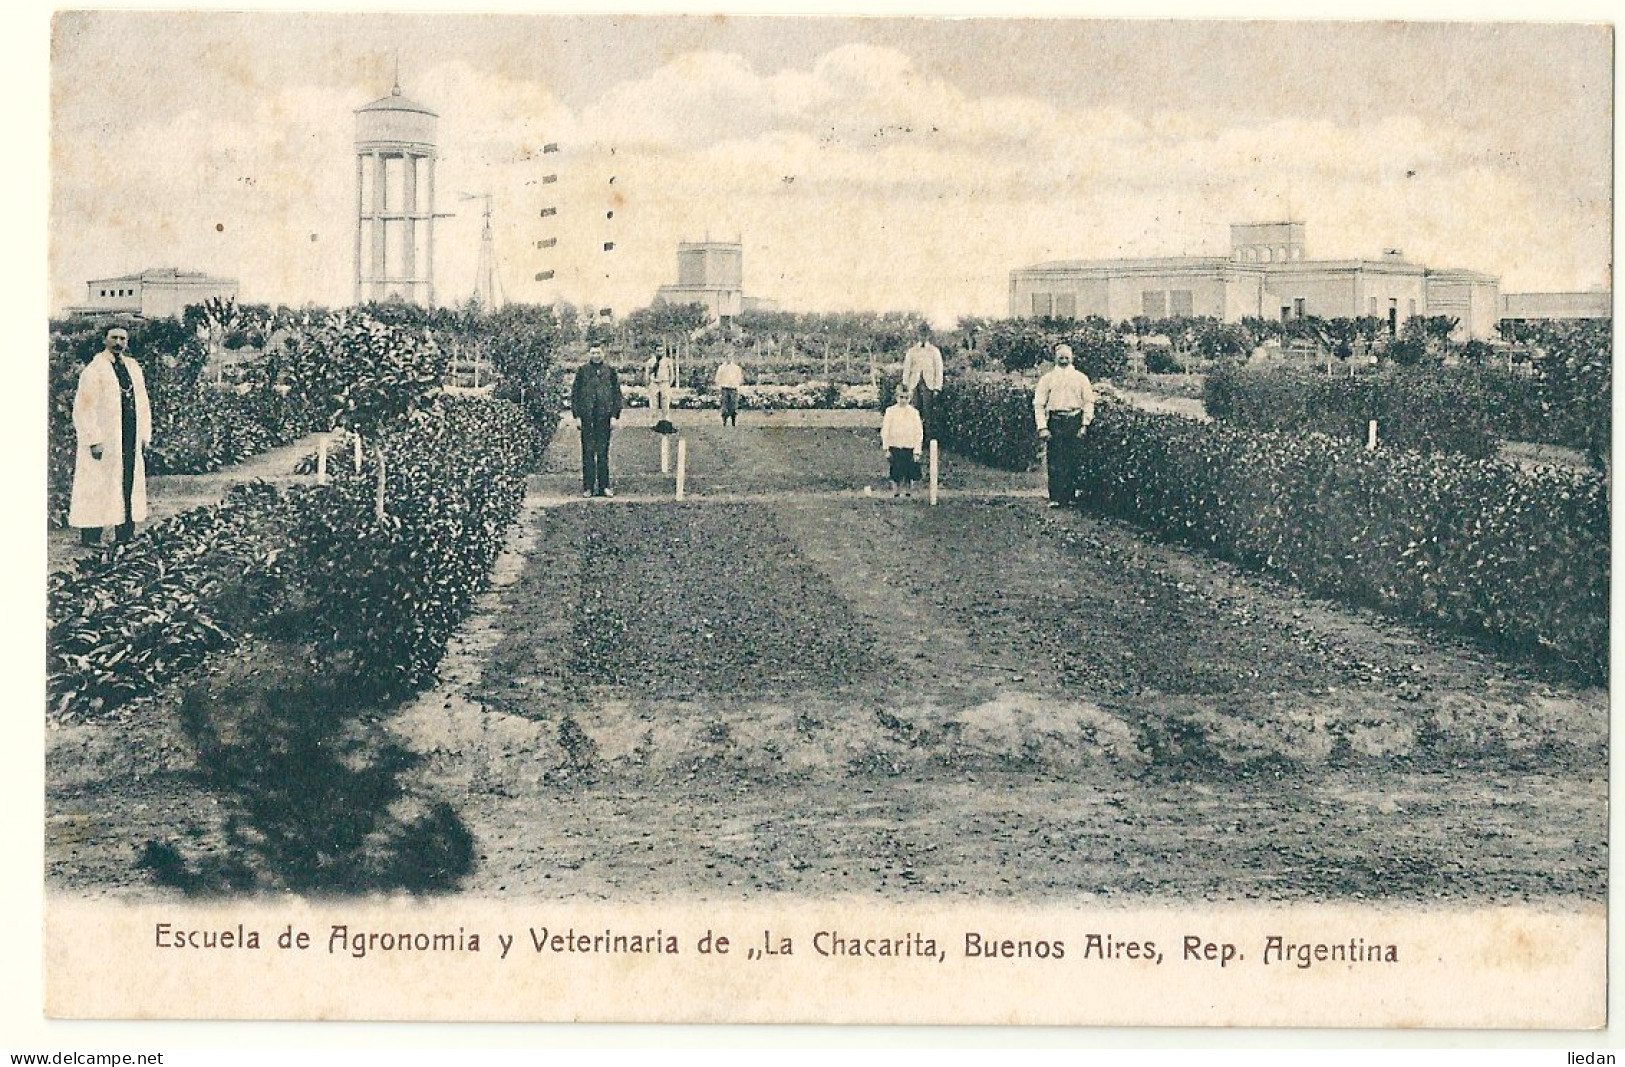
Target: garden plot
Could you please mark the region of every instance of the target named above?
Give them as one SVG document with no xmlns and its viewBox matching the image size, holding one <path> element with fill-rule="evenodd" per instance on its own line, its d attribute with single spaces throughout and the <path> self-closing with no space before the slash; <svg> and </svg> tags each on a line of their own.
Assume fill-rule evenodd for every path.
<svg viewBox="0 0 1625 1067">
<path fill-rule="evenodd" d="M 416 791 L 452 797 L 479 854 L 463 888 L 474 894 L 638 899 L 668 894 L 739 898 L 761 893 L 1278 900 L 1501 901 L 1601 896 L 1606 881 L 1606 694 L 1565 687 L 1370 613 L 1350 612 L 1175 548 L 1152 544 L 1120 524 L 1042 509 L 1037 477 L 984 470 L 946 481 L 942 506 L 861 494 L 876 478 L 878 445 L 844 426 L 752 434 L 689 423 L 691 477 L 739 488 L 674 504 L 651 442 L 621 430 L 618 479 L 634 501 L 569 501 L 576 441 L 568 430 L 556 440 L 529 519 L 520 577 L 490 597 L 481 626 L 495 638 L 392 726 L 425 761 L 406 775 Z"/>
<path fill-rule="evenodd" d="M 695 414 L 678 420 L 689 442 L 691 499 L 676 503 L 652 432 L 627 426 L 616 433 L 617 500 L 579 500 L 574 431 L 559 433 L 478 606 L 440 667 L 440 684 L 393 713 L 346 706 L 334 717 L 279 695 L 278 665 L 263 658 L 213 678 L 189 709 L 177 692 L 102 719 L 59 726 L 47 750 L 46 878 L 53 888 L 127 896 L 279 890 L 458 892 L 489 899 L 751 897 L 762 894 L 1035 900 L 1382 900 L 1394 903 L 1601 900 L 1606 886 L 1606 692 L 1563 685 L 1374 614 L 1344 610 L 1184 550 L 1156 544 L 1122 524 L 1042 508 L 1039 473 L 1008 474 L 945 456 L 942 504 L 863 493 L 882 484 L 877 434 L 847 417 L 728 429 Z"/>
</svg>

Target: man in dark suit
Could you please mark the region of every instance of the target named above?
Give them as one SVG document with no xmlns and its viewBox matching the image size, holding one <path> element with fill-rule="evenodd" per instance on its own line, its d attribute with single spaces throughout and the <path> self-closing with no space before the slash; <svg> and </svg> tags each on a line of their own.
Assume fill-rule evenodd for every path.
<svg viewBox="0 0 1625 1067">
<path fill-rule="evenodd" d="M 572 385 L 571 412 L 579 420 L 582 450 L 583 496 L 610 497 L 609 451 L 612 428 L 622 412 L 622 394 L 616 371 L 604 362 L 604 350 L 601 344 L 591 343 L 587 361 L 578 368 Z"/>
</svg>

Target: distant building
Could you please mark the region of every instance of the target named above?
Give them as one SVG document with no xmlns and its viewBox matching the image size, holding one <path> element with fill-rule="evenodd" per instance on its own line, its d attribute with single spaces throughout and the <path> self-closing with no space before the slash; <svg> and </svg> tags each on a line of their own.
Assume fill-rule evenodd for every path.
<svg viewBox="0 0 1625 1067">
<path fill-rule="evenodd" d="M 678 249 L 678 279 L 676 283 L 660 286 L 654 299 L 656 305 L 703 304 L 714 319 L 730 319 L 744 310 L 771 310 L 772 301 L 744 297 L 742 286 L 742 243 L 735 241 L 680 242 Z"/>
<path fill-rule="evenodd" d="M 1231 225 L 1231 255 L 1045 262 L 1010 272 L 1009 312 L 1012 317 L 1082 317 L 1097 315 L 1116 322 L 1135 318 L 1210 317 L 1233 322 L 1249 316 L 1268 318 L 1372 316 L 1385 319 L 1395 332 L 1411 316 L 1448 314 L 1461 319 L 1461 336 L 1491 338 L 1502 310 L 1495 276 L 1459 269 L 1432 269 L 1407 261 L 1399 250 L 1388 250 L 1375 259 L 1315 260 L 1306 257 L 1305 223 L 1290 221 Z"/>
<path fill-rule="evenodd" d="M 68 314 L 101 314 L 124 313 L 153 318 L 178 316 L 187 306 L 202 303 L 214 297 L 235 301 L 239 292 L 239 281 L 173 268 L 154 268 L 135 274 L 87 281 L 87 299 L 85 305 L 66 308 Z"/>
<path fill-rule="evenodd" d="M 1590 291 L 1586 292 L 1512 293 L 1503 294 L 1501 300 L 1501 318 L 1515 320 L 1605 319 L 1612 318 L 1612 294 L 1607 291 Z"/>
</svg>

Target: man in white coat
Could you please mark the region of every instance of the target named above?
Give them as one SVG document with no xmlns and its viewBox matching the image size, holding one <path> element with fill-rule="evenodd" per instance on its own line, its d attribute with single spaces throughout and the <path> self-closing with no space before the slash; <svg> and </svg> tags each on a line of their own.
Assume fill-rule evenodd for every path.
<svg viewBox="0 0 1625 1067">
<path fill-rule="evenodd" d="M 128 331 L 116 326 L 107 332 L 104 348 L 81 371 L 74 402 L 73 419 L 77 442 L 74 478 L 70 500 L 68 525 L 81 529 L 82 542 L 88 546 L 101 543 L 103 527 L 114 527 L 116 542 L 128 541 L 133 534 L 134 524 L 147 518 L 144 450 L 151 440 L 151 414 L 141 366 L 126 353 L 129 346 Z"/>
</svg>

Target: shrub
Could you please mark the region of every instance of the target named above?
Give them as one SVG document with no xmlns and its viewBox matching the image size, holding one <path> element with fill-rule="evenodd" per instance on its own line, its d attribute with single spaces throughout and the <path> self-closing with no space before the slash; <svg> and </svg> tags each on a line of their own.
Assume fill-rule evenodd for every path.
<svg viewBox="0 0 1625 1067">
<path fill-rule="evenodd" d="M 937 399 L 936 423 L 941 446 L 1001 469 L 1023 471 L 1033 468 L 1039 457 L 1041 445 L 1032 408 L 1032 383 L 1017 375 L 970 373 L 948 376 Z"/>
<path fill-rule="evenodd" d="M 275 489 L 262 485 L 239 486 L 220 506 L 196 509 L 155 524 L 139 538 L 78 562 L 73 569 L 51 575 L 48 582 L 47 689 L 52 707 L 60 714 L 82 715 L 110 711 L 195 667 L 211 651 L 232 645 L 246 622 L 267 606 L 265 582 L 275 574 L 285 521 Z"/>
<path fill-rule="evenodd" d="M 362 473 L 348 475 L 349 464 L 335 464 L 332 484 L 299 486 L 281 493 L 259 484 L 234 490 L 226 502 L 155 524 L 137 538 L 49 579 L 48 692 L 58 712 L 85 714 L 106 711 L 177 678 L 251 631 L 272 632 L 308 645 L 322 672 L 371 695 L 399 694 L 430 679 L 451 633 L 470 608 L 522 499 L 525 473 L 535 452 L 534 429 L 517 406 L 501 400 L 449 398 L 373 440 Z M 375 517 L 376 448 L 381 445 L 386 455 L 386 515 Z"/>
<path fill-rule="evenodd" d="M 1455 452 L 1478 458 L 1493 454 L 1496 449 L 1488 399 L 1476 377 L 1469 372 L 1387 370 L 1327 378 L 1314 372 L 1287 368 L 1220 367 L 1208 375 L 1203 389 L 1207 414 L 1239 427 L 1270 431 L 1321 432 L 1340 439 L 1365 440 L 1368 420 L 1376 419 L 1382 443 L 1425 452 Z"/>
<path fill-rule="evenodd" d="M 1260 433 L 1105 405 L 1084 441 L 1084 496 L 1091 507 L 1315 591 L 1482 638 L 1507 653 L 1559 662 L 1584 679 L 1604 680 L 1607 670 L 1610 525 L 1605 482 L 1594 474 L 1549 468 L 1528 471 L 1496 461 L 1392 449 L 1372 451 L 1319 434 Z"/>
<path fill-rule="evenodd" d="M 292 492 L 295 507 L 289 609 L 330 662 L 331 669 L 383 694 L 399 693 L 429 681 L 449 639 L 482 587 L 506 530 L 517 513 L 536 446 L 530 421 L 514 403 L 473 398 L 447 398 L 435 409 L 378 438 L 360 475 L 341 476 L 328 487 L 302 487 Z M 375 516 L 376 454 L 385 454 L 386 494 L 384 518 Z"/>
</svg>

